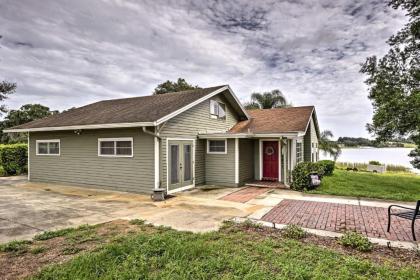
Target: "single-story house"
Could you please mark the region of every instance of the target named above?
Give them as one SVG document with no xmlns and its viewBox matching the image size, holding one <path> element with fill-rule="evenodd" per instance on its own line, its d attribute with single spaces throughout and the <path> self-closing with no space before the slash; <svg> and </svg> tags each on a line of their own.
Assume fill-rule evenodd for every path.
<svg viewBox="0 0 420 280">
<path fill-rule="evenodd" d="M 242 186 L 246 181 L 263 180 L 277 181 L 288 185 L 291 181 L 291 171 L 299 161 L 318 161 L 318 147 L 319 131 L 315 108 L 311 106 L 256 110 L 246 110 L 228 85 L 156 95 L 102 101 L 66 111 L 5 130 L 5 132 L 27 132 L 29 145 L 28 168 L 28 177 L 30 181 L 60 183 L 142 193 L 151 193 L 154 189 L 163 188 L 169 193 L 187 189 L 203 184 L 226 186 Z"/>
</svg>

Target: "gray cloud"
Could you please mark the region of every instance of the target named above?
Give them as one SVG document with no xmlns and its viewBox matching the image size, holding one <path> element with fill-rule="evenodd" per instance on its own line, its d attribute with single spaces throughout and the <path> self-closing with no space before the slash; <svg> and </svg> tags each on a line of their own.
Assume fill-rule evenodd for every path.
<svg viewBox="0 0 420 280">
<path fill-rule="evenodd" d="M 385 41 L 406 22 L 403 14 L 389 8 L 381 1 L 326 0 L 316 1 L 187 1 L 124 1 L 120 0 L 86 1 L 81 0 L 65 1 L 24 1 L 2 0 L 0 5 L 0 78 L 18 82 L 18 92 L 8 100 L 9 107 L 14 108 L 27 103 L 41 103 L 60 110 L 103 99 L 149 94 L 156 85 L 165 80 L 183 77 L 193 84 L 208 86 L 229 83 L 242 100 L 246 100 L 252 92 L 280 88 L 294 105 L 316 104 L 322 129 L 331 129 L 338 135 L 367 135 L 363 125 L 370 120 L 372 110 L 363 81 L 364 77 L 359 73 L 360 65 L 366 57 L 374 54 L 381 55 L 387 50 Z"/>
</svg>

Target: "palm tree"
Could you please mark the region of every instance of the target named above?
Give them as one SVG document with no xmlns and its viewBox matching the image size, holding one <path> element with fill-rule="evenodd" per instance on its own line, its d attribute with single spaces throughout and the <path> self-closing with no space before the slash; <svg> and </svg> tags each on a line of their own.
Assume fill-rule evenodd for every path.
<svg viewBox="0 0 420 280">
<path fill-rule="evenodd" d="M 323 151 L 325 155 L 326 154 L 327 154 L 331 155 L 334 159 L 335 162 L 341 153 L 341 149 L 337 142 L 336 142 L 330 139 L 333 137 L 333 133 L 329 130 L 325 130 L 321 132 L 319 143 L 319 149 Z"/>
<path fill-rule="evenodd" d="M 245 108 L 249 110 L 254 109 L 264 109 L 279 108 L 286 107 L 290 106 L 287 102 L 285 97 L 281 91 L 277 89 L 275 89 L 270 92 L 258 93 L 253 93 L 251 96 L 251 101 L 245 104 Z"/>
</svg>

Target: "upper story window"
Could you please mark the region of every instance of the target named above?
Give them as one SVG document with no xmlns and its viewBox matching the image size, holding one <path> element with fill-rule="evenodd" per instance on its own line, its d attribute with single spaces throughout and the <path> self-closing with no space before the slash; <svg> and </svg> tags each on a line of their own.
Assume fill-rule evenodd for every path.
<svg viewBox="0 0 420 280">
<path fill-rule="evenodd" d="M 132 157 L 133 155 L 133 138 L 99 138 L 98 141 L 98 156 L 119 157 Z"/>
<path fill-rule="evenodd" d="M 39 155 L 53 155 L 57 156 L 60 155 L 60 140 L 58 139 L 51 139 L 47 140 L 37 140 L 36 143 L 36 154 Z"/>
<path fill-rule="evenodd" d="M 222 120 L 226 119 L 226 105 L 223 103 L 219 102 L 215 100 L 210 100 L 210 116 L 213 118 L 218 119 L 222 119 Z"/>
<path fill-rule="evenodd" d="M 223 139 L 219 140 L 207 140 L 207 153 L 210 154 L 226 154 L 227 152 L 227 141 L 226 139 Z"/>
<path fill-rule="evenodd" d="M 303 151 L 302 146 L 303 146 L 302 142 L 297 142 L 296 145 L 296 162 L 299 163 L 303 161 Z"/>
</svg>

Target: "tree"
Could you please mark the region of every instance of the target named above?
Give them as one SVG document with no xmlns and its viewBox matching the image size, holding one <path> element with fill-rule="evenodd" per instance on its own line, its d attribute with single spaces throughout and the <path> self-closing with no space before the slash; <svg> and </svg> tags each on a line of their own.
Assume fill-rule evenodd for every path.
<svg viewBox="0 0 420 280">
<path fill-rule="evenodd" d="M 251 97 L 251 101 L 245 104 L 245 108 L 249 110 L 256 109 L 264 109 L 279 108 L 286 107 L 290 106 L 287 102 L 285 97 L 281 91 L 277 89 L 275 89 L 270 92 L 258 93 L 252 93 Z"/>
<path fill-rule="evenodd" d="M 165 82 L 158 85 L 154 90 L 153 95 L 162 94 L 173 92 L 177 92 L 187 90 L 197 89 L 201 88 L 196 85 L 197 86 L 194 86 L 188 83 L 182 78 L 178 78 L 177 82 L 173 82 L 168 80 Z"/>
<path fill-rule="evenodd" d="M 26 123 L 34 120 L 43 118 L 48 116 L 54 114 L 58 113 L 58 111 L 52 111 L 47 107 L 40 104 L 27 104 L 22 106 L 17 110 L 10 110 L 7 114 L 4 119 L 0 124 L 1 130 Z M 26 133 L 19 133 L 11 135 L 2 133 L 1 134 L 1 143 L 7 143 L 22 142 L 26 141 Z"/>
<path fill-rule="evenodd" d="M 322 131 L 320 136 L 319 143 L 319 149 L 323 151 L 325 155 L 326 154 L 327 154 L 331 155 L 334 159 L 335 162 L 341 153 L 341 149 L 338 143 L 330 139 L 333 137 L 333 133 L 328 130 L 324 130 L 326 131 Z"/>
<path fill-rule="evenodd" d="M 384 57 L 377 59 L 376 56 L 368 57 L 362 67 L 360 71 L 368 76 L 366 83 L 369 87 L 369 98 L 372 102 L 374 111 L 373 119 L 371 124 L 367 124 L 367 128 L 369 132 L 375 135 L 378 141 L 386 141 L 399 136 L 410 136 L 419 148 L 420 144 L 420 5 L 418 0 L 390 0 L 389 5 L 395 9 L 401 8 L 406 11 L 409 18 L 408 23 L 395 35 L 390 38 L 388 42 L 390 49 Z M 415 164 L 420 162 L 420 151 L 418 148 L 408 154 L 415 159 L 411 163 L 420 169 L 420 164 Z"/>
<path fill-rule="evenodd" d="M 16 83 L 11 83 L 6 81 L 2 81 L 1 83 L 0 81 L 0 101 L 3 101 L 8 98 L 8 95 L 12 94 L 15 92 L 16 88 Z M 6 113 L 7 111 L 5 105 L 0 105 L 0 113 Z"/>
</svg>

